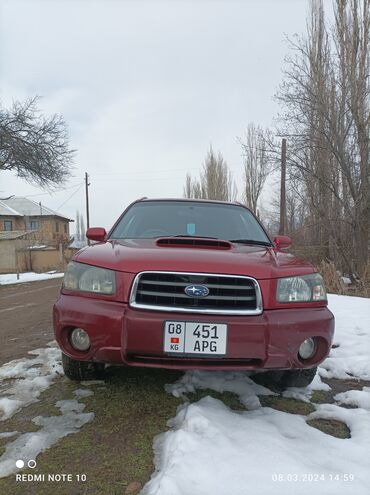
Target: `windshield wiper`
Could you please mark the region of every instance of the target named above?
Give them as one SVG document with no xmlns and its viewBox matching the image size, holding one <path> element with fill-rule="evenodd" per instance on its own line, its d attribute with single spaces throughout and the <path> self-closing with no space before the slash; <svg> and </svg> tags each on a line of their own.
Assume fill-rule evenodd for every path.
<svg viewBox="0 0 370 495">
<path fill-rule="evenodd" d="M 231 239 L 233 240 L 229 240 L 229 242 L 247 244 L 258 245 L 267 246 L 271 246 L 271 243 L 267 241 L 261 241 L 249 239 Z"/>
</svg>

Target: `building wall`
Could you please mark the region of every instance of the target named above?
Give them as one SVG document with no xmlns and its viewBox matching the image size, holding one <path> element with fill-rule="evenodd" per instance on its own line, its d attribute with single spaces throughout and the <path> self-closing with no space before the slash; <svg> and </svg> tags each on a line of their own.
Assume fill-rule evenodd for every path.
<svg viewBox="0 0 370 495">
<path fill-rule="evenodd" d="M 70 260 L 74 253 L 74 251 L 68 248 L 64 249 L 61 245 L 60 249 L 30 250 L 21 250 L 17 252 L 17 256 L 18 266 L 20 267 L 20 271 L 33 271 L 39 273 L 46 272 L 52 270 L 64 271 L 66 266 Z"/>
<path fill-rule="evenodd" d="M 14 241 L 4 240 L 0 242 L 0 273 L 12 272 L 16 266 L 16 253 L 12 243 L 14 244 Z"/>
<path fill-rule="evenodd" d="M 46 244 L 58 246 L 61 243 L 68 243 L 70 235 L 69 232 L 69 221 L 56 217 L 32 217 L 39 221 L 39 233 L 41 241 Z"/>
<path fill-rule="evenodd" d="M 25 226 L 24 222 L 23 217 L 11 216 L 1 216 L 0 219 L 0 231 L 5 231 L 5 221 L 9 221 L 8 220 L 12 221 L 12 229 L 13 231 L 18 230 L 25 230 Z"/>
<path fill-rule="evenodd" d="M 75 252 L 75 250 L 69 248 L 37 250 L 28 249 L 27 241 L 19 240 L 6 240 L 0 242 L 0 273 L 19 273 L 31 271 L 40 273 L 52 270 L 58 270 L 63 271 Z"/>
<path fill-rule="evenodd" d="M 63 268 L 63 254 L 57 249 L 52 249 L 50 250 L 31 250 L 30 257 L 31 263 L 31 267 L 32 271 L 41 273 L 46 271 L 53 270 L 58 270 Z"/>
<path fill-rule="evenodd" d="M 17 272 L 17 265 L 18 261 L 17 254 L 18 250 L 25 248 L 26 241 L 22 240 L 0 240 L 0 273 L 13 273 Z M 23 262 L 21 268 L 20 266 L 20 271 L 24 271 L 22 269 L 25 265 Z"/>
<path fill-rule="evenodd" d="M 0 231 L 5 231 L 4 220 L 12 220 L 12 230 L 18 230 L 22 231 L 31 230 L 31 222 L 37 222 L 37 228 L 32 235 L 33 240 L 39 243 L 54 246 L 59 246 L 60 243 L 65 244 L 69 241 L 70 234 L 69 231 L 69 221 L 58 217 L 48 216 L 16 217 L 8 217 L 2 216 L 0 219 Z"/>
</svg>

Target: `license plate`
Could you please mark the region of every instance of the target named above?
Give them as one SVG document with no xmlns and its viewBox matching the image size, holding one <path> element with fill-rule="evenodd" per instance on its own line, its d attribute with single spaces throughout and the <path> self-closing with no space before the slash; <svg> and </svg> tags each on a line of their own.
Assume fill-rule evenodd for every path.
<svg viewBox="0 0 370 495">
<path fill-rule="evenodd" d="M 227 324 L 181 321 L 165 321 L 164 330 L 164 352 L 183 355 L 188 354 L 198 354 L 214 356 L 226 355 L 227 333 Z"/>
</svg>

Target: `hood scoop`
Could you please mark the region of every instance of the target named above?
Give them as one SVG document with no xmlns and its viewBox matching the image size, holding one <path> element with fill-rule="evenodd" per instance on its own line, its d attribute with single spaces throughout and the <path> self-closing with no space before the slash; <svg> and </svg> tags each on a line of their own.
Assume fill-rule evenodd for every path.
<svg viewBox="0 0 370 495">
<path fill-rule="evenodd" d="M 231 249 L 232 245 L 231 243 L 227 241 L 209 238 L 185 237 L 171 237 L 167 238 L 163 237 L 158 239 L 156 243 L 158 246 L 167 247 L 178 247 L 185 248 L 183 247 L 195 248 L 212 249 L 223 250 L 227 250 Z"/>
</svg>

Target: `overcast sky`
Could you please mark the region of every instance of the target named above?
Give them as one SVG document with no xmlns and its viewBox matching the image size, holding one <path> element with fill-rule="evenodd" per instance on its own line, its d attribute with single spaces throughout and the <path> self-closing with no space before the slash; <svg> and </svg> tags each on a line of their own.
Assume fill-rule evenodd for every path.
<svg viewBox="0 0 370 495">
<path fill-rule="evenodd" d="M 0 174 L 0 196 L 15 195 L 29 196 L 73 219 L 77 209 L 85 212 L 83 178 L 86 170 L 90 175 L 91 225 L 109 228 L 127 204 L 139 197 L 182 197 L 186 171 L 198 174 L 209 145 L 222 152 L 240 188 L 242 160 L 237 137 L 242 135 L 249 121 L 269 127 L 278 110 L 273 96 L 280 82 L 284 56 L 287 52 L 286 35 L 305 32 L 307 0 L 181 1 L 130 1 L 0 0 L 0 100 L 4 107 L 14 100 L 41 94 L 41 108 L 46 113 L 61 113 L 68 123 L 71 145 L 77 151 L 73 176 L 64 190 L 49 194 L 6 172 Z"/>
</svg>

